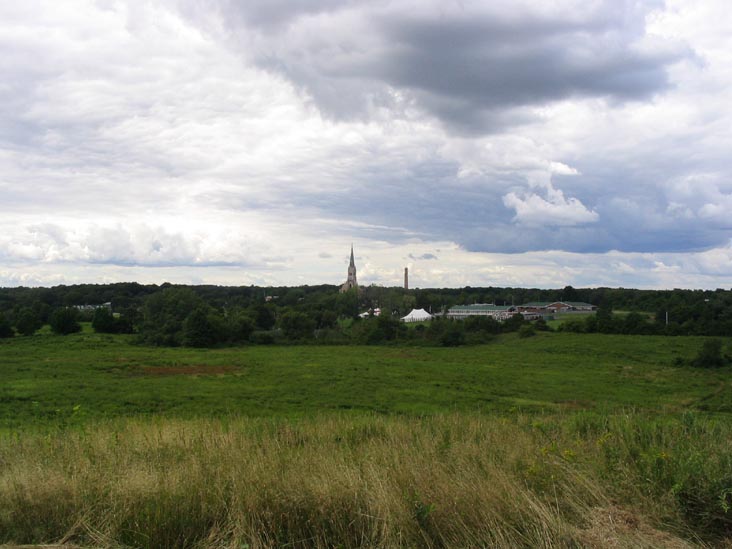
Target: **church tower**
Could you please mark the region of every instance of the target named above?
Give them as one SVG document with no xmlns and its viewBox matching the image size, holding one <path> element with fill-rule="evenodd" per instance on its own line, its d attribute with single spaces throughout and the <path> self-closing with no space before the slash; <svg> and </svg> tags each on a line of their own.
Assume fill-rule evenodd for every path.
<svg viewBox="0 0 732 549">
<path fill-rule="evenodd" d="M 339 292 L 344 293 L 353 288 L 358 289 L 358 286 L 356 272 L 356 268 L 354 258 L 353 246 L 351 246 L 351 250 L 350 261 L 348 269 L 347 280 L 341 287 Z"/>
</svg>

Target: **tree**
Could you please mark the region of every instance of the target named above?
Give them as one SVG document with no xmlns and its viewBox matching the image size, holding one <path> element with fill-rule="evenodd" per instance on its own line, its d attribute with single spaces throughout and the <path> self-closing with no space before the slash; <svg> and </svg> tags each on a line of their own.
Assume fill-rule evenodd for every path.
<svg viewBox="0 0 732 549">
<path fill-rule="evenodd" d="M 359 309 L 359 294 L 357 289 L 353 288 L 343 293 L 338 294 L 336 302 L 336 311 L 340 316 L 351 317 L 358 315 Z"/>
<path fill-rule="evenodd" d="M 644 316 L 637 312 L 631 312 L 625 316 L 622 322 L 622 332 L 625 334 L 642 334 L 648 332 L 649 326 Z"/>
<path fill-rule="evenodd" d="M 600 307 L 597 311 L 596 315 L 597 323 L 597 328 L 599 332 L 604 333 L 615 333 L 615 325 L 613 313 L 611 308 L 607 307 Z"/>
<path fill-rule="evenodd" d="M 440 318 L 436 318 L 430 321 L 425 333 L 426 340 L 443 346 L 450 347 L 462 345 L 465 341 L 465 323 L 462 321 Z"/>
<path fill-rule="evenodd" d="M 255 328 L 255 325 L 252 319 L 248 316 L 242 313 L 234 313 L 228 319 L 228 328 L 230 340 L 235 343 L 247 342 Z"/>
<path fill-rule="evenodd" d="M 30 308 L 25 308 L 20 311 L 16 321 L 16 328 L 19 333 L 25 336 L 33 335 L 43 324 L 39 316 Z"/>
<path fill-rule="evenodd" d="M 258 329 L 263 330 L 270 330 L 276 324 L 276 316 L 273 307 L 265 304 L 259 304 L 254 307 L 254 321 Z"/>
<path fill-rule="evenodd" d="M 215 325 L 209 317 L 209 312 L 206 307 L 200 306 L 191 312 L 186 318 L 183 323 L 182 336 L 182 342 L 184 346 L 199 347 L 208 347 L 214 345 L 221 336 L 221 334 L 217 334 Z"/>
<path fill-rule="evenodd" d="M 295 311 L 289 311 L 280 317 L 280 326 L 284 334 L 288 339 L 295 340 L 312 337 L 315 326 L 315 322 L 307 315 L 303 313 Z"/>
<path fill-rule="evenodd" d="M 1 313 L 0 315 L 0 338 L 9 338 L 15 336 L 14 332 L 9 322 L 5 318 Z"/>
<path fill-rule="evenodd" d="M 337 322 L 337 317 L 336 313 L 330 310 L 323 310 L 318 316 L 318 327 L 321 329 L 332 328 L 336 326 Z"/>
<path fill-rule="evenodd" d="M 155 345 L 177 346 L 183 344 L 183 323 L 190 314 L 199 307 L 207 307 L 202 299 L 194 292 L 187 288 L 168 287 L 162 291 L 151 295 L 145 300 L 143 308 L 143 318 L 140 324 L 140 338 L 143 342 Z"/>
<path fill-rule="evenodd" d="M 67 335 L 81 331 L 81 326 L 78 321 L 78 313 L 76 309 L 72 308 L 61 308 L 55 310 L 51 315 L 49 319 L 49 323 L 53 332 L 60 335 Z"/>
<path fill-rule="evenodd" d="M 573 301 L 577 301 L 578 297 L 577 292 L 571 285 L 567 285 L 562 291 L 562 301 L 566 302 Z"/>
<path fill-rule="evenodd" d="M 92 328 L 99 333 L 118 333 L 118 327 L 112 312 L 105 308 L 96 308 L 92 321 Z"/>
</svg>

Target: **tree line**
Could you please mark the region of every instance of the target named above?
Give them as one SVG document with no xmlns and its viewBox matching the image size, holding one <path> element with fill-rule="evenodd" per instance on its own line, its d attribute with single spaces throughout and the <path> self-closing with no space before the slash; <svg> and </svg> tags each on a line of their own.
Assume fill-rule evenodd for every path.
<svg viewBox="0 0 732 549">
<path fill-rule="evenodd" d="M 502 324 L 490 318 L 472 318 L 454 323 L 439 316 L 452 305 L 477 303 L 518 304 L 534 301 L 581 301 L 600 306 L 598 313 L 562 323 L 561 329 L 579 332 L 676 335 L 732 335 L 732 290 L 646 290 L 601 288 L 575 289 L 570 286 L 554 290 L 515 288 L 454 288 L 409 290 L 371 286 L 342 294 L 332 285 L 288 287 L 151 285 L 122 283 L 117 284 L 59 286 L 48 288 L 0 288 L 0 337 L 32 334 L 47 323 L 55 333 L 65 334 L 78 331 L 82 321 L 90 322 L 95 331 L 106 333 L 133 333 L 142 344 L 174 346 L 207 346 L 248 343 L 266 344 L 309 341 L 326 344 L 409 342 L 445 345 L 483 342 L 503 331 L 520 331 L 521 335 L 528 336 L 537 329 L 547 329 L 545 322 L 529 324 L 519 315 Z M 414 308 L 423 308 L 437 315 L 437 320 L 427 325 L 408 327 L 397 320 Z M 360 319 L 358 314 L 379 308 L 382 316 Z"/>
</svg>

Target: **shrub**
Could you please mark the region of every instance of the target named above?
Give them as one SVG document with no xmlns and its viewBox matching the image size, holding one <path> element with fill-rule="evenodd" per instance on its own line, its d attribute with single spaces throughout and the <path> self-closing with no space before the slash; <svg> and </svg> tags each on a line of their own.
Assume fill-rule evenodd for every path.
<svg viewBox="0 0 732 549">
<path fill-rule="evenodd" d="M 577 333 L 583 333 L 587 330 L 587 325 L 586 321 L 578 318 L 571 318 L 561 323 L 558 327 L 558 331 Z M 591 318 L 594 319 L 594 317 L 588 317 L 587 321 Z"/>
<path fill-rule="evenodd" d="M 544 318 L 539 318 L 533 323 L 535 330 L 540 331 L 551 331 L 551 329 Z"/>
<path fill-rule="evenodd" d="M 722 354 L 722 341 L 718 339 L 707 339 L 704 343 L 701 349 L 692 362 L 693 366 L 701 368 L 717 368 L 723 366 L 728 362 Z"/>
<path fill-rule="evenodd" d="M 501 323 L 492 317 L 488 316 L 474 316 L 464 319 L 463 324 L 466 332 L 484 332 L 492 334 L 497 334 L 501 332 Z"/>
<path fill-rule="evenodd" d="M 536 331 L 533 325 L 529 324 L 524 324 L 519 328 L 518 333 L 518 338 L 526 338 L 531 337 L 536 335 Z"/>
<path fill-rule="evenodd" d="M 517 331 L 523 325 L 524 321 L 523 315 L 519 313 L 513 315 L 504 321 L 502 325 L 502 330 L 505 332 L 510 332 Z"/>
<path fill-rule="evenodd" d="M 465 335 L 461 325 L 457 322 L 452 322 L 443 333 L 440 338 L 440 344 L 445 347 L 455 347 L 464 344 L 465 340 Z"/>
<path fill-rule="evenodd" d="M 49 319 L 49 323 L 53 332 L 60 335 L 67 335 L 81 331 L 81 326 L 78 321 L 78 313 L 76 309 L 70 308 L 63 308 L 54 310 Z"/>
<path fill-rule="evenodd" d="M 33 335 L 42 325 L 41 318 L 30 309 L 26 308 L 20 312 L 16 321 L 16 328 L 19 333 L 25 336 Z"/>
<path fill-rule="evenodd" d="M 293 340 L 303 339 L 312 337 L 315 327 L 315 322 L 307 315 L 303 313 L 294 311 L 290 311 L 282 315 L 280 322 L 280 326 L 286 338 Z"/>
</svg>

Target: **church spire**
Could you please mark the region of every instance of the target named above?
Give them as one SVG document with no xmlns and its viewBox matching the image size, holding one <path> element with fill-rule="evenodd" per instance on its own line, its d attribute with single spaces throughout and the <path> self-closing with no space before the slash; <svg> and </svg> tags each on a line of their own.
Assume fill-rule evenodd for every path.
<svg viewBox="0 0 732 549">
<path fill-rule="evenodd" d="M 342 293 L 354 288 L 358 289 L 355 261 L 354 256 L 353 245 L 352 243 L 351 248 L 350 261 L 348 269 L 348 273 L 346 282 L 341 286 L 340 292 Z"/>
</svg>

